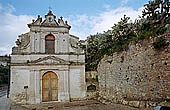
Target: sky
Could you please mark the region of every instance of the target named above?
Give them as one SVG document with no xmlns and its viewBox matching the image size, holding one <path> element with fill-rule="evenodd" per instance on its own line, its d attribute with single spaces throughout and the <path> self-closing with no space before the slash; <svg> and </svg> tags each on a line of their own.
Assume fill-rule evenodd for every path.
<svg viewBox="0 0 170 110">
<path fill-rule="evenodd" d="M 47 14 L 48 10 L 51 9 L 58 19 L 61 15 L 65 18 L 63 19 L 68 21 L 68 24 L 72 26 L 70 33 L 71 34 L 78 36 L 79 38 L 84 40 L 87 36 L 92 35 L 98 33 L 103 33 L 101 32 L 106 31 L 109 29 L 122 18 L 125 14 L 130 17 L 131 17 L 132 22 L 133 21 L 141 15 L 143 9 L 143 5 L 147 3 L 148 3 L 149 0 L 0 0 L 0 38 L 1 36 L 0 45 L 0 55 L 11 54 L 12 48 L 14 45 L 15 47 L 15 42 L 18 37 L 18 35 L 20 35 L 29 31 L 27 24 L 31 23 L 32 19 L 36 19 L 38 15 L 39 15 L 44 18 L 45 14 Z"/>
</svg>

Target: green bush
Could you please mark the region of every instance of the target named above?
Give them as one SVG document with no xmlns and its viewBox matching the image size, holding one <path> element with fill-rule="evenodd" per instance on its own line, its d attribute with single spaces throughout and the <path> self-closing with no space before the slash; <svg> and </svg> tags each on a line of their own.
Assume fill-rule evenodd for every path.
<svg viewBox="0 0 170 110">
<path fill-rule="evenodd" d="M 4 84 L 8 84 L 8 75 L 9 67 L 7 66 L 0 66 L 0 73 L 4 73 L 2 74 L 1 75 L 0 85 Z"/>
<path fill-rule="evenodd" d="M 156 42 L 153 43 L 154 48 L 156 49 L 160 49 L 169 45 L 169 44 L 170 43 L 165 41 L 167 40 L 161 37 L 159 38 L 158 39 L 157 37 Z"/>
</svg>

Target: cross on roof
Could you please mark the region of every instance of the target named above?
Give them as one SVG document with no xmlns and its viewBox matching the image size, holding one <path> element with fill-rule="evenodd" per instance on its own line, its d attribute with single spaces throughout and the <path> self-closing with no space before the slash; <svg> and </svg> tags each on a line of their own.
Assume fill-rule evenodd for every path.
<svg viewBox="0 0 170 110">
<path fill-rule="evenodd" d="M 49 6 L 49 8 L 48 6 L 49 10 L 52 10 L 52 7 Z"/>
</svg>

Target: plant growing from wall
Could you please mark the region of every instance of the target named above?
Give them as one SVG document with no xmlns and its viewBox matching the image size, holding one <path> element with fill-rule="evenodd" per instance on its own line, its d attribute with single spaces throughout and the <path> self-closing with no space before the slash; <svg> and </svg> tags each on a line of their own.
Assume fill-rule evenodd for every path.
<svg viewBox="0 0 170 110">
<path fill-rule="evenodd" d="M 164 38 L 160 37 L 156 39 L 156 40 L 153 44 L 154 48 L 159 50 L 160 49 L 169 45 L 169 41 L 168 43 L 167 40 Z"/>
</svg>

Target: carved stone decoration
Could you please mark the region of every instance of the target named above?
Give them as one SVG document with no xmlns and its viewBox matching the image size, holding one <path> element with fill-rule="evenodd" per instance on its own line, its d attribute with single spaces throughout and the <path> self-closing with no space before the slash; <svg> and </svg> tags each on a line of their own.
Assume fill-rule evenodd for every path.
<svg viewBox="0 0 170 110">
<path fill-rule="evenodd" d="M 20 38 L 18 39 L 17 39 L 15 43 L 16 43 L 17 47 L 12 48 L 12 54 L 19 54 L 23 53 L 26 49 L 28 49 L 30 42 L 30 37 L 29 32 L 18 36 Z"/>
<path fill-rule="evenodd" d="M 71 47 L 76 48 L 78 48 L 77 42 L 73 39 L 71 39 L 70 37 L 69 42 L 71 46 Z"/>
<path fill-rule="evenodd" d="M 69 62 L 54 56 L 46 56 L 48 57 L 40 58 L 38 59 L 30 62 L 29 64 L 71 64 Z"/>
<path fill-rule="evenodd" d="M 65 26 L 65 24 L 63 20 L 63 19 L 62 15 L 59 20 L 58 18 L 58 22 L 60 26 Z"/>
<path fill-rule="evenodd" d="M 23 34 L 20 36 L 18 37 L 21 39 L 21 43 L 20 48 L 24 48 L 27 47 L 27 46 L 30 42 L 30 38 L 29 33 L 25 33 L 27 34 Z"/>
<path fill-rule="evenodd" d="M 63 17 L 61 17 L 57 20 L 59 21 L 56 21 L 56 17 L 52 12 L 50 9 L 48 13 L 47 14 L 46 16 L 45 14 L 45 19 L 43 22 L 42 19 L 38 14 L 38 18 L 31 23 L 27 25 L 29 26 L 27 27 L 36 26 L 49 26 L 47 27 L 51 26 L 53 27 L 57 27 L 61 26 L 65 28 L 70 29 L 71 28 L 70 24 L 69 26 L 67 21 L 64 22 Z"/>
<path fill-rule="evenodd" d="M 17 46 L 20 46 L 21 43 L 19 39 L 18 38 L 16 42 L 15 42 Z"/>
</svg>

